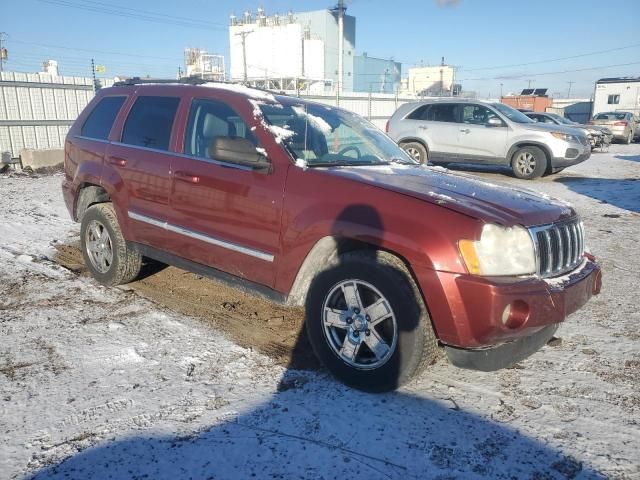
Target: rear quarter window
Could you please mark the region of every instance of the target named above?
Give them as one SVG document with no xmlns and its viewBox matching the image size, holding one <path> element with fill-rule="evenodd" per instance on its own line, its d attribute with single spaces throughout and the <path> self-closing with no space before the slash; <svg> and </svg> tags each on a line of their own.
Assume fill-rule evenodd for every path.
<svg viewBox="0 0 640 480">
<path fill-rule="evenodd" d="M 169 148 L 171 133 L 176 112 L 180 99 L 176 97 L 150 96 L 139 96 L 130 111 L 124 126 L 121 142 L 125 144 L 150 148 L 167 151 Z"/>
<path fill-rule="evenodd" d="M 122 96 L 110 96 L 102 98 L 88 116 L 81 129 L 81 135 L 85 137 L 96 139 L 107 140 L 114 121 L 124 102 L 126 97 Z"/>
</svg>

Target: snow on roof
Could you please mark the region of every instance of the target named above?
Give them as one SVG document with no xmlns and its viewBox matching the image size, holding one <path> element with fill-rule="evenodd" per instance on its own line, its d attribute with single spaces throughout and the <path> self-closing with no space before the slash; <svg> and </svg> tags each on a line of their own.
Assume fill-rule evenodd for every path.
<svg viewBox="0 0 640 480">
<path fill-rule="evenodd" d="M 277 101 L 274 95 L 270 93 L 265 91 L 244 86 L 245 85 L 227 83 L 209 82 L 202 85 L 202 86 L 215 88 L 229 91 L 245 95 L 253 99 L 260 100 L 264 100 L 273 102 Z"/>
</svg>

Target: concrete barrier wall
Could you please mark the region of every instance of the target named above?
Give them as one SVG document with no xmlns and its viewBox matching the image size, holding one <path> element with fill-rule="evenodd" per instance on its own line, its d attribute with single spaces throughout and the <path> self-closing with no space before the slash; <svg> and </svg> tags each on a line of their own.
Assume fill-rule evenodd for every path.
<svg viewBox="0 0 640 480">
<path fill-rule="evenodd" d="M 32 149 L 23 149 L 20 153 L 21 160 L 23 168 L 30 167 L 35 170 L 36 169 L 44 167 L 52 167 L 60 165 L 64 162 L 64 150 L 62 149 L 36 150 Z"/>
</svg>

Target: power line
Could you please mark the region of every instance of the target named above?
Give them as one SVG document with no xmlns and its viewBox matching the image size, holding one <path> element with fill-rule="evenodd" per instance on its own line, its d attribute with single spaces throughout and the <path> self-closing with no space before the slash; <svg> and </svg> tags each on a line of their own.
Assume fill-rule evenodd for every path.
<svg viewBox="0 0 640 480">
<path fill-rule="evenodd" d="M 629 62 L 631 63 L 626 63 L 583 68 L 558 71 L 534 73 L 529 73 L 513 75 L 504 75 L 493 77 L 488 77 L 470 78 L 462 79 L 459 81 L 471 81 L 492 80 L 519 79 L 534 76 L 538 76 L 558 74 L 604 69 L 618 67 L 631 66 L 640 64 L 640 62 Z"/>
<path fill-rule="evenodd" d="M 40 2 L 60 6 L 68 7 L 95 13 L 102 13 L 121 17 L 150 22 L 174 25 L 192 28 L 198 28 L 210 30 L 215 29 L 226 29 L 227 26 L 222 27 L 221 24 L 211 23 L 196 19 L 184 19 L 180 20 L 181 16 L 172 18 L 164 14 L 156 14 L 152 11 L 145 14 L 129 12 L 123 9 L 123 7 L 114 8 L 106 6 L 97 6 L 86 4 L 78 4 L 68 0 L 37 0 Z"/>
<path fill-rule="evenodd" d="M 613 48 L 609 49 L 586 53 L 570 56 L 544 60 L 515 64 L 486 67 L 470 68 L 472 69 L 464 68 L 464 71 L 468 72 L 477 71 L 508 68 L 513 67 L 517 67 L 541 64 L 584 57 L 632 48 L 640 46 L 640 43 Z"/>
<path fill-rule="evenodd" d="M 99 50 L 64 46 L 49 44 L 43 44 L 30 42 L 12 38 L 12 42 L 13 42 L 45 48 L 49 48 L 66 50 L 87 52 L 93 54 L 98 53 L 110 55 L 116 55 L 143 58 L 158 59 L 169 60 L 175 62 L 178 57 L 164 57 L 147 55 L 127 53 L 123 52 Z"/>
</svg>

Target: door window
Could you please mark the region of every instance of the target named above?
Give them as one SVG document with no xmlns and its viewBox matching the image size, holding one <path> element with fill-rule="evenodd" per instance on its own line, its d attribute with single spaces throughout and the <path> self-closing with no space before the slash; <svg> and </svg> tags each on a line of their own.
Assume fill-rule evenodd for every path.
<svg viewBox="0 0 640 480">
<path fill-rule="evenodd" d="M 95 139 L 107 140 L 114 121 L 126 97 L 122 96 L 110 96 L 102 99 L 91 112 L 82 127 L 81 131 L 81 135 L 87 137 Z"/>
<path fill-rule="evenodd" d="M 254 145 L 258 146 L 257 139 L 239 115 L 228 105 L 222 101 L 205 99 L 194 99 L 191 106 L 185 137 L 184 153 L 202 158 L 212 158 L 210 151 L 216 138 L 224 137 L 243 138 L 251 141 Z"/>
<path fill-rule="evenodd" d="M 480 105 L 475 105 L 472 104 L 468 105 L 464 105 L 462 109 L 462 123 L 469 124 L 480 125 L 484 125 L 488 124 L 489 119 L 494 118 L 499 118 L 498 115 L 488 108 L 484 106 Z"/>
<path fill-rule="evenodd" d="M 124 127 L 121 141 L 126 144 L 168 151 L 170 142 L 171 132 L 176 112 L 180 99 L 176 97 L 146 96 L 140 96 L 131 109 Z"/>
<path fill-rule="evenodd" d="M 423 120 L 441 122 L 458 122 L 457 118 L 458 104 L 433 104 L 423 113 Z"/>
</svg>

